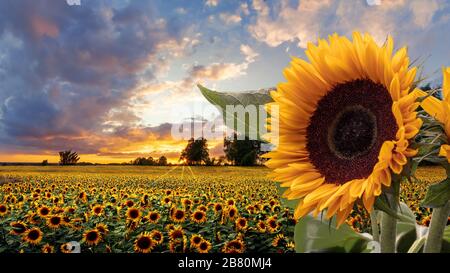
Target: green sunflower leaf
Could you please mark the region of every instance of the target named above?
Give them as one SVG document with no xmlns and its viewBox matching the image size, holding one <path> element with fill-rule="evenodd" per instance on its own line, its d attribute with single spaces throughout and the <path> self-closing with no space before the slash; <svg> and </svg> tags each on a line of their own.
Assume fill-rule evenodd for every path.
<svg viewBox="0 0 450 273">
<path fill-rule="evenodd" d="M 450 199 L 450 179 L 446 179 L 438 183 L 433 184 L 429 186 L 426 194 L 424 199 L 422 200 L 421 205 L 425 207 L 432 208 L 441 207 L 445 205 Z"/>
<path fill-rule="evenodd" d="M 341 225 L 339 229 L 336 226 L 336 221 L 334 217 L 331 223 L 323 217 L 314 218 L 310 215 L 301 218 L 296 225 L 295 230 L 295 248 L 298 253 L 313 252 L 355 252 L 359 253 L 365 251 L 367 243 L 371 241 L 371 239 L 363 235 L 358 233 L 352 229 L 346 224 Z"/>
<path fill-rule="evenodd" d="M 223 121 L 228 127 L 232 127 L 240 134 L 248 137 L 254 134 L 256 135 L 258 140 L 262 140 L 261 132 L 260 123 L 265 121 L 260 122 L 260 118 L 267 117 L 267 113 L 261 106 L 273 101 L 269 93 L 275 88 L 263 89 L 257 91 L 235 92 L 219 92 L 211 90 L 199 84 L 198 87 L 204 97 L 222 113 Z M 236 112 L 229 109 L 227 111 L 227 106 L 236 108 L 241 106 L 245 109 L 250 111 L 252 109 L 256 110 L 257 116 L 257 123 L 253 122 L 251 123 L 246 111 L 245 117 L 239 117 Z M 233 119 L 234 124 L 227 124 L 227 119 Z"/>
</svg>

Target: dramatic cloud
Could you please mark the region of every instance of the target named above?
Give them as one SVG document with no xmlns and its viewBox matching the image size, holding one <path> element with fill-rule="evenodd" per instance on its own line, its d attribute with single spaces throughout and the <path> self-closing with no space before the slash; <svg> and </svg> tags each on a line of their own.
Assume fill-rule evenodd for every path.
<svg viewBox="0 0 450 273">
<path fill-rule="evenodd" d="M 205 5 L 210 7 L 214 7 L 218 5 L 219 4 L 219 0 L 206 0 Z"/>
<path fill-rule="evenodd" d="M 221 13 L 219 16 L 219 17 L 225 24 L 230 25 L 236 24 L 240 23 L 242 19 L 241 19 L 240 15 L 236 14 L 226 13 Z"/>
<path fill-rule="evenodd" d="M 175 21 L 169 21 L 159 17 L 153 6 L 151 1 L 133 1 L 119 6 L 105 5 L 100 2 L 91 2 L 78 6 L 69 6 L 63 1 L 30 1 L 1 1 L 0 6 L 1 13 L 0 20 L 0 94 L 0 150 L 5 151 L 17 146 L 23 149 L 60 149 L 70 146 L 82 152 L 94 152 L 107 141 L 126 143 L 133 141 L 133 137 L 128 136 L 118 137 L 117 132 L 123 127 L 132 127 L 139 123 L 139 118 L 134 114 L 130 101 L 134 97 L 142 75 L 148 80 L 154 79 L 156 73 L 163 73 L 164 58 L 182 55 L 199 41 L 192 35 L 187 38 L 181 25 Z M 129 134 L 135 131 L 124 131 Z"/>
<path fill-rule="evenodd" d="M 417 28 L 424 29 L 430 24 L 435 14 L 448 4 L 443 1 L 412 0 L 408 1 L 400 0 L 382 0 L 378 2 L 356 1 L 306 0 L 300 0 L 294 4 L 286 0 L 282 0 L 278 6 L 270 6 L 262 0 L 253 0 L 252 7 L 256 14 L 256 21 L 247 28 L 254 38 L 271 46 L 276 47 L 285 42 L 296 42 L 301 49 L 306 47 L 307 42 L 317 40 L 317 37 L 328 35 L 331 31 L 335 31 L 347 34 L 355 29 L 372 33 L 379 41 L 383 41 L 388 34 L 395 34 L 405 31 L 410 32 Z"/>
</svg>

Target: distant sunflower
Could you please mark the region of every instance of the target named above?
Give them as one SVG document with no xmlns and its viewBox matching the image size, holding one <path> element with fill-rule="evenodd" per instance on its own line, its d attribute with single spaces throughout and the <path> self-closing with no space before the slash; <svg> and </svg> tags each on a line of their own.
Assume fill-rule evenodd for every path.
<svg viewBox="0 0 450 273">
<path fill-rule="evenodd" d="M 104 207 L 101 205 L 95 205 L 92 209 L 92 213 L 97 216 L 101 216 L 103 213 Z"/>
<path fill-rule="evenodd" d="M 134 201 L 130 200 L 128 200 L 125 202 L 125 206 L 129 207 L 130 208 L 134 206 Z"/>
<path fill-rule="evenodd" d="M 159 212 L 155 211 L 153 211 L 148 214 L 148 221 L 153 224 L 158 222 L 161 216 L 160 216 Z"/>
<path fill-rule="evenodd" d="M 237 231 L 238 230 L 243 230 L 247 229 L 248 225 L 247 219 L 243 217 L 238 218 L 235 222 Z"/>
<path fill-rule="evenodd" d="M 206 213 L 204 211 L 198 210 L 193 213 L 192 212 L 191 219 L 192 221 L 199 224 L 200 223 L 204 223 L 206 220 Z"/>
<path fill-rule="evenodd" d="M 63 253 L 72 253 L 72 247 L 69 243 L 65 243 L 60 246 L 60 251 Z"/>
<path fill-rule="evenodd" d="M 231 219 L 229 220 L 234 220 L 238 215 L 238 209 L 234 206 L 232 206 L 227 209 L 227 216 Z"/>
<path fill-rule="evenodd" d="M 47 207 L 47 206 L 43 206 L 39 208 L 38 211 L 38 215 L 42 217 L 47 217 L 50 213 L 51 212 L 50 208 Z"/>
<path fill-rule="evenodd" d="M 144 253 L 150 253 L 153 248 L 155 247 L 155 243 L 152 238 L 150 234 L 146 232 L 144 232 L 140 234 L 135 241 L 134 246 L 134 248 L 135 252 Z"/>
<path fill-rule="evenodd" d="M 20 221 L 16 221 L 11 223 L 10 224 L 10 225 L 12 228 L 10 232 L 10 234 L 15 235 L 20 235 L 24 234 L 27 230 L 27 226 L 24 222 Z"/>
<path fill-rule="evenodd" d="M 44 253 L 54 253 L 54 247 L 48 244 L 47 244 L 43 246 L 41 250 L 43 254 Z"/>
<path fill-rule="evenodd" d="M 285 236 L 282 234 L 277 234 L 273 240 L 272 242 L 272 246 L 276 247 L 280 246 L 280 243 L 284 241 L 285 241 Z"/>
<path fill-rule="evenodd" d="M 166 205 L 170 205 L 171 203 L 171 198 L 169 197 L 164 197 L 162 201 L 163 204 Z"/>
<path fill-rule="evenodd" d="M 231 199 L 227 200 L 227 205 L 230 206 L 234 206 L 235 204 L 235 200 L 234 199 Z"/>
<path fill-rule="evenodd" d="M 176 226 L 171 230 L 169 232 L 169 238 L 172 240 L 179 240 L 183 239 L 184 234 L 184 230 L 183 230 L 182 226 Z"/>
<path fill-rule="evenodd" d="M 162 232 L 158 230 L 153 230 L 150 234 L 151 237 L 154 242 L 158 245 L 162 244 L 164 240 L 164 237 Z"/>
<path fill-rule="evenodd" d="M 126 214 L 127 215 L 127 219 L 132 221 L 136 221 L 140 219 L 141 215 L 141 213 L 139 209 L 133 207 L 129 207 Z"/>
<path fill-rule="evenodd" d="M 266 232 L 266 229 L 267 227 L 265 222 L 260 220 L 256 225 L 257 226 L 257 230 L 262 233 Z"/>
<path fill-rule="evenodd" d="M 29 229 L 28 229 L 23 238 L 24 240 L 25 241 L 31 244 L 36 245 L 40 243 L 43 237 L 43 233 L 38 227 L 34 227 Z"/>
<path fill-rule="evenodd" d="M 279 227 L 278 223 L 277 218 L 272 216 L 273 217 L 269 217 L 266 221 L 267 225 L 266 226 L 268 231 L 272 233 L 276 232 L 277 231 Z"/>
<path fill-rule="evenodd" d="M 177 210 L 174 210 L 171 216 L 172 220 L 177 223 L 181 223 L 185 221 L 185 211 L 179 209 L 175 209 Z"/>
<path fill-rule="evenodd" d="M 57 229 L 63 224 L 62 219 L 62 217 L 58 215 L 52 215 L 47 218 L 47 226 L 52 229 Z"/>
<path fill-rule="evenodd" d="M 218 203 L 214 204 L 214 209 L 215 213 L 218 213 L 222 211 L 223 209 L 223 208 L 222 204 Z"/>
<path fill-rule="evenodd" d="M 196 247 L 202 242 L 203 238 L 201 235 L 197 234 L 193 234 L 190 239 L 190 242 L 191 246 Z"/>
<path fill-rule="evenodd" d="M 403 48 L 393 54 L 394 42 L 390 36 L 382 47 L 378 46 L 371 36 L 354 32 L 352 41 L 336 34 L 329 37 L 329 41 L 321 39 L 316 46 L 310 42 L 305 53 L 310 62 L 295 58 L 284 72 L 287 82 L 279 84 L 276 92 L 270 93 L 275 102 L 267 106 L 279 105 L 279 141 L 277 150 L 266 155 L 270 159 L 266 165 L 274 169 L 272 177 L 287 189 L 283 197 L 299 200 L 294 217 L 299 218 L 313 211 L 316 217 L 322 210 L 327 209 L 326 219 L 336 215 L 338 225 L 343 223 L 351 211 L 356 200 L 361 200 L 368 211 L 372 210 L 375 198 L 382 193 L 382 186 L 389 187 L 391 183 L 391 173 L 400 174 L 409 157 L 414 156 L 418 151 L 409 147 L 410 141 L 418 132 L 423 122 L 416 114 L 418 92 L 411 92 L 416 73 L 416 67 L 409 68 L 410 61 L 407 55 L 407 49 Z"/>
<path fill-rule="evenodd" d="M 239 239 L 234 239 L 234 240 L 227 242 L 222 249 L 222 252 L 227 253 L 241 253 L 245 252 L 245 245 L 243 241 Z"/>
<path fill-rule="evenodd" d="M 6 214 L 8 211 L 8 207 L 4 204 L 0 204 L 0 216 L 2 216 L 6 215 Z"/>
<path fill-rule="evenodd" d="M 99 244 L 102 238 L 101 234 L 100 233 L 97 229 L 87 230 L 83 235 L 83 240 L 81 240 L 91 246 Z"/>
<path fill-rule="evenodd" d="M 212 246 L 210 242 L 208 240 L 204 240 L 204 238 L 197 246 L 197 251 L 200 253 L 207 253 L 211 250 Z"/>
<path fill-rule="evenodd" d="M 100 224 L 97 224 L 95 228 L 104 236 L 108 234 L 109 232 L 108 226 L 107 225 L 103 223 L 98 223 Z"/>
</svg>

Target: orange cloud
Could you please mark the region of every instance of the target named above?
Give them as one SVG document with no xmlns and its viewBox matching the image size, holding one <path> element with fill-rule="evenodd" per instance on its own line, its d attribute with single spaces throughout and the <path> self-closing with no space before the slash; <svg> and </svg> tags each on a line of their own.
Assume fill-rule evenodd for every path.
<svg viewBox="0 0 450 273">
<path fill-rule="evenodd" d="M 46 35 L 53 38 L 57 37 L 59 34 L 59 28 L 53 23 L 45 18 L 38 15 L 34 15 L 31 19 L 31 25 L 34 35 L 39 38 L 44 36 Z"/>
</svg>

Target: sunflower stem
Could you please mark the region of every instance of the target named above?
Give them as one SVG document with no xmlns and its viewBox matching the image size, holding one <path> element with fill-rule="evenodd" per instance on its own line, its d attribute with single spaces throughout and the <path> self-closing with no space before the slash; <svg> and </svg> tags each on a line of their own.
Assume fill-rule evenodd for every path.
<svg viewBox="0 0 450 273">
<path fill-rule="evenodd" d="M 373 240 L 377 242 L 381 241 L 380 240 L 380 232 L 377 220 L 377 211 L 375 210 L 373 210 L 370 214 L 371 225 L 372 231 Z"/>
<path fill-rule="evenodd" d="M 381 226 L 380 243 L 381 253 L 396 253 L 396 244 L 397 222 L 397 218 L 394 217 L 382 211 L 381 220 Z M 399 199 L 400 185 L 400 181 L 392 181 L 393 183 L 392 187 L 393 191 L 388 197 L 388 201 L 393 212 L 397 213 L 398 209 Z"/>
<path fill-rule="evenodd" d="M 435 208 L 433 210 L 428 235 L 425 243 L 424 252 L 427 253 L 438 253 L 441 251 L 443 234 L 445 228 L 447 224 L 448 219 L 450 212 L 450 200 L 443 207 Z"/>
</svg>

